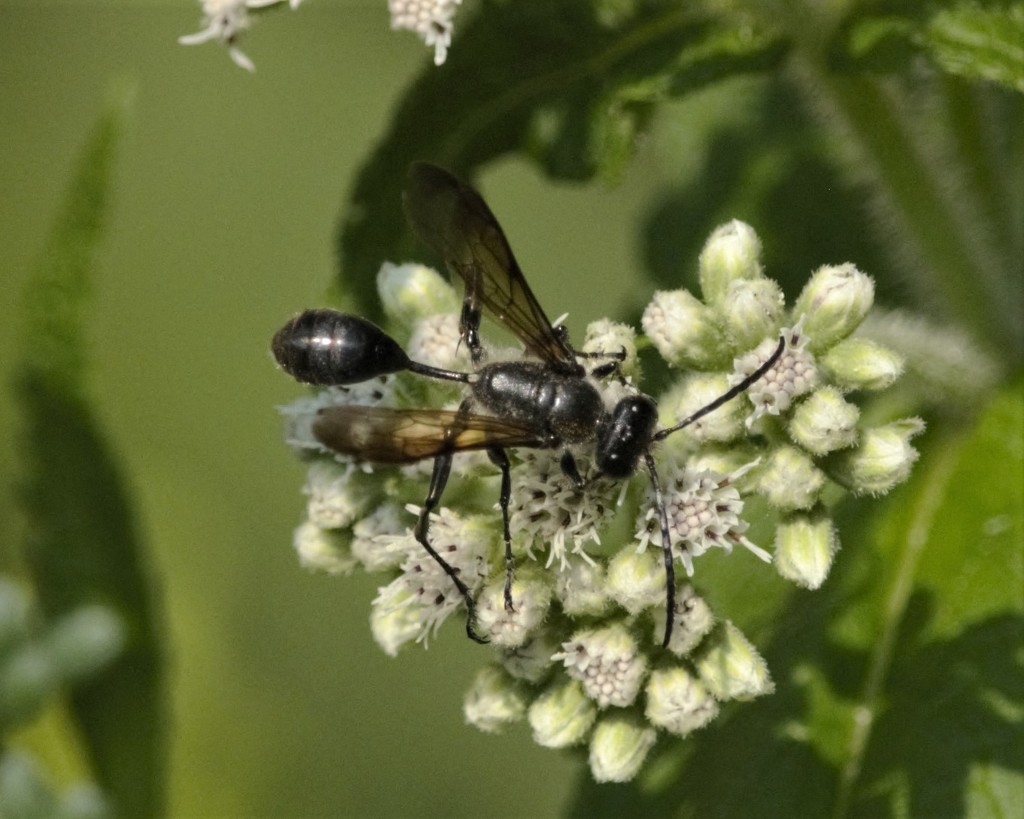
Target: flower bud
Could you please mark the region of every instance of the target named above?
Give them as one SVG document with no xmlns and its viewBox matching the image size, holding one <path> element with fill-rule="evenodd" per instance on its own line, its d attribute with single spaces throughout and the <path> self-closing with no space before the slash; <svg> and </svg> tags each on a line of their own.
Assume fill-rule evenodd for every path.
<svg viewBox="0 0 1024 819">
<path fill-rule="evenodd" d="M 739 280 L 749 280 L 759 278 L 762 274 L 760 261 L 761 243 L 754 229 L 743 221 L 733 220 L 714 230 L 706 242 L 699 258 L 699 279 L 702 293 L 707 303 L 716 306 L 725 302 L 732 284 Z"/>
<path fill-rule="evenodd" d="M 423 317 L 414 323 L 407 349 L 408 356 L 415 361 L 443 369 L 463 370 L 470 364 L 470 358 L 467 345 L 460 343 L 459 316 L 455 313 L 444 313 Z"/>
<path fill-rule="evenodd" d="M 441 275 L 431 268 L 415 263 L 396 265 L 385 261 L 377 276 L 377 287 L 386 315 L 406 328 L 410 328 L 417 319 L 444 313 L 458 313 L 460 301 L 451 286 Z"/>
<path fill-rule="evenodd" d="M 714 696 L 720 700 L 748 700 L 771 692 L 774 688 L 766 663 L 749 641 L 731 622 L 726 621 L 723 626 L 716 630 L 705 643 L 696 659 L 696 665 L 700 678 Z"/>
<path fill-rule="evenodd" d="M 857 422 L 861 413 L 857 406 L 844 400 L 838 389 L 831 387 L 824 387 L 813 393 L 794 409 L 789 425 L 789 434 L 794 441 L 812 454 L 821 456 L 833 451 L 853 446 L 857 439 Z"/>
<path fill-rule="evenodd" d="M 563 611 L 571 617 L 602 615 L 608 608 L 611 602 L 605 580 L 606 572 L 603 564 L 590 562 L 575 556 L 568 559 L 566 567 L 558 573 L 556 583 L 556 592 Z"/>
<path fill-rule="evenodd" d="M 705 636 L 710 633 L 715 624 L 715 617 L 707 603 L 697 595 L 691 586 L 687 585 L 676 592 L 674 622 L 668 650 L 679 657 L 686 656 L 697 647 Z M 664 607 L 654 610 L 653 640 L 660 645 L 665 629 L 665 614 Z"/>
<path fill-rule="evenodd" d="M 793 316 L 804 316 L 803 329 L 808 336 L 810 349 L 816 353 L 826 350 L 852 333 L 860 324 L 872 306 L 874 297 L 874 283 L 871 277 L 861 272 L 851 262 L 840 265 L 825 265 L 816 271 L 798 298 L 793 309 Z"/>
<path fill-rule="evenodd" d="M 785 339 L 785 348 L 778 359 L 761 377 L 748 387 L 745 395 L 754 406 L 754 412 L 747 418 L 746 423 L 749 429 L 763 414 L 779 415 L 788 411 L 794 399 L 811 391 L 819 384 L 819 374 L 814 356 L 806 349 L 808 339 L 799 321 L 793 328 L 784 328 L 779 334 Z M 729 378 L 731 384 L 738 384 L 758 370 L 770 357 L 777 347 L 778 339 L 767 338 L 752 351 L 734 359 L 734 372 Z"/>
<path fill-rule="evenodd" d="M 624 625 L 614 624 L 603 628 L 582 630 L 576 633 L 571 640 L 563 644 L 561 652 L 554 655 L 554 659 L 563 661 L 569 676 L 582 682 L 584 691 L 601 709 L 611 706 L 624 707 L 629 705 L 635 700 L 647 671 L 647 662 L 631 632 Z"/>
<path fill-rule="evenodd" d="M 351 555 L 368 571 L 372 572 L 389 570 L 400 566 L 405 556 L 402 550 L 389 548 L 393 538 L 405 532 L 407 527 L 402 517 L 402 512 L 396 504 L 384 503 L 373 510 L 371 514 L 356 521 L 352 528 Z"/>
<path fill-rule="evenodd" d="M 599 711 L 593 701 L 586 696 L 580 683 L 576 680 L 561 679 L 542 693 L 529 707 L 527 717 L 532 730 L 534 741 L 541 746 L 551 748 L 565 748 L 582 742 L 590 732 Z"/>
<path fill-rule="evenodd" d="M 317 460 L 312 463 L 307 474 L 307 481 L 303 491 L 308 496 L 307 513 L 310 522 L 324 529 L 337 529 L 350 526 L 362 514 L 367 502 L 367 493 L 353 482 L 353 477 L 357 471 L 352 464 L 341 464 L 332 460 Z"/>
<path fill-rule="evenodd" d="M 619 370 L 623 376 L 638 378 L 636 331 L 628 325 L 604 319 L 600 319 L 588 325 L 581 349 L 582 352 L 614 356 L 624 352 L 625 357 L 619 364 Z"/>
<path fill-rule="evenodd" d="M 862 432 L 860 444 L 856 449 L 843 455 L 836 466 L 836 478 L 858 495 L 870 494 L 875 496 L 885 494 L 898 484 L 906 480 L 919 455 L 916 449 L 909 444 L 910 440 L 924 430 L 925 424 L 920 418 L 908 418 L 882 426 L 867 429 Z"/>
<path fill-rule="evenodd" d="M 391 601 L 383 602 L 379 596 L 372 605 L 370 620 L 371 632 L 379 647 L 388 655 L 394 657 L 405 644 L 417 639 L 423 631 L 423 621 L 418 607 L 411 605 L 396 605 Z M 406 593 L 406 599 L 411 600 L 411 594 Z"/>
<path fill-rule="evenodd" d="M 717 716 L 719 709 L 718 703 L 701 681 L 682 667 L 655 670 L 652 674 L 646 688 L 646 704 L 645 715 L 651 723 L 679 736 L 684 736 L 705 725 Z"/>
<path fill-rule="evenodd" d="M 808 509 L 816 503 L 825 484 L 825 475 L 814 463 L 810 457 L 795 447 L 784 446 L 774 450 L 768 458 L 759 476 L 758 491 L 776 508 L 782 510 Z"/>
<path fill-rule="evenodd" d="M 299 558 L 300 565 L 312 571 L 320 571 L 333 575 L 349 574 L 358 564 L 349 547 L 349 534 L 336 530 L 323 529 L 311 522 L 305 522 L 295 529 L 293 537 L 293 544 Z"/>
<path fill-rule="evenodd" d="M 512 677 L 533 684 L 537 684 L 543 681 L 556 666 L 552 656 L 559 650 L 560 645 L 550 630 L 541 628 L 521 646 L 505 649 L 501 652 L 500 659 L 502 666 Z"/>
<path fill-rule="evenodd" d="M 0 804 L 3 808 L 3 817 L 34 817 L 59 816 L 55 796 L 47 779 L 40 770 L 35 758 L 16 746 L 10 748 L 6 747 L 0 758 Z M 0 709 L 4 709 L 5 704 L 0 699 Z"/>
<path fill-rule="evenodd" d="M 58 672 L 65 681 L 86 677 L 105 666 L 121 653 L 126 637 L 124 624 L 113 610 L 103 606 L 93 604 L 77 608 L 57 621 L 45 637 L 44 645 L 50 653 Z"/>
<path fill-rule="evenodd" d="M 805 588 L 818 589 L 827 576 L 838 547 L 838 537 L 831 519 L 823 515 L 796 515 L 780 523 L 776 530 L 774 564 L 780 575 Z"/>
<path fill-rule="evenodd" d="M 730 476 L 730 483 L 737 488 L 740 493 L 745 495 L 755 491 L 757 483 L 756 474 L 749 474 L 750 464 L 758 462 L 759 452 L 738 442 L 731 447 L 703 448 L 688 457 L 685 462 L 686 469 L 694 473 L 707 472 Z"/>
<path fill-rule="evenodd" d="M 527 701 L 525 693 L 521 685 L 500 668 L 489 666 L 479 671 L 468 689 L 464 701 L 463 709 L 466 722 L 487 733 L 498 733 L 508 724 L 521 720 L 525 714 Z"/>
<path fill-rule="evenodd" d="M 613 599 L 632 615 L 636 615 L 649 608 L 663 606 L 665 597 L 665 574 L 660 555 L 654 550 L 647 550 L 639 554 L 630 546 L 626 546 L 609 563 L 607 579 L 609 592 Z"/>
<path fill-rule="evenodd" d="M 60 683 L 59 670 L 50 652 L 37 643 L 26 642 L 7 654 L 0 665 L 0 721 L 5 727 L 28 721 L 40 710 L 48 697 L 57 690 Z"/>
<path fill-rule="evenodd" d="M 750 349 L 767 337 L 776 338 L 784 318 L 784 298 L 781 288 L 775 281 L 764 277 L 751 280 L 734 281 L 730 286 L 727 297 L 719 307 L 722 315 L 725 330 L 734 350 L 741 351 Z"/>
<path fill-rule="evenodd" d="M 659 417 L 664 426 L 674 426 L 717 399 L 730 388 L 729 377 L 724 374 L 714 374 L 698 373 L 687 377 L 659 402 Z M 679 431 L 673 438 L 693 443 L 728 442 L 744 433 L 744 424 L 747 408 L 742 401 L 732 400 Z"/>
<path fill-rule="evenodd" d="M 905 363 L 902 356 L 886 347 L 866 338 L 854 337 L 843 340 L 826 352 L 820 363 L 829 380 L 846 390 L 882 390 L 892 385 L 903 372 Z"/>
<path fill-rule="evenodd" d="M 590 744 L 589 763 L 592 774 L 596 782 L 626 782 L 634 778 L 639 771 L 656 740 L 656 731 L 630 714 L 603 717 L 596 725 Z"/>
<path fill-rule="evenodd" d="M 706 370 L 722 364 L 728 353 L 724 345 L 724 338 L 713 311 L 685 290 L 658 291 L 645 310 L 641 321 L 643 329 L 663 358 L 671 365 L 689 368 Z"/>
<path fill-rule="evenodd" d="M 512 585 L 511 592 L 514 610 L 506 610 L 504 596 L 505 578 L 503 574 L 486 586 L 477 601 L 477 620 L 479 626 L 495 645 L 512 648 L 522 646 L 545 619 L 551 600 L 552 588 L 539 574 L 521 570 Z"/>
</svg>

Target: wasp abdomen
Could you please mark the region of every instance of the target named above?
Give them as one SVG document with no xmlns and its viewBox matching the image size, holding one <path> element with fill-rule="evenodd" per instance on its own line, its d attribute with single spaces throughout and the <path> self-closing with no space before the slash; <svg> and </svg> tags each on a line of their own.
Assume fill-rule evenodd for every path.
<svg viewBox="0 0 1024 819">
<path fill-rule="evenodd" d="M 375 377 L 408 369 L 410 360 L 400 345 L 373 323 L 362 318 L 327 309 L 314 309 L 305 311 L 291 320 L 273 337 L 272 350 L 277 361 L 286 372 L 300 382 L 319 385 L 344 385 L 360 383 Z"/>
</svg>

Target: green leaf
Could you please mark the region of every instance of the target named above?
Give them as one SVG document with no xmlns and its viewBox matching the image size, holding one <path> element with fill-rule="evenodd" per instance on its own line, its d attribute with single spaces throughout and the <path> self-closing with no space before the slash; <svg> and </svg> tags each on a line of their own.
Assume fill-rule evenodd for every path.
<svg viewBox="0 0 1024 819">
<path fill-rule="evenodd" d="M 984 8 L 975 3 L 961 3 L 952 8 L 939 11 L 929 22 L 921 37 L 922 42 L 935 61 L 948 72 L 965 77 L 983 79 L 999 83 L 1020 92 L 1024 92 L 1024 6 L 1018 3 L 1002 8 Z"/>
<path fill-rule="evenodd" d="M 79 722 L 98 782 L 125 816 L 153 815 L 162 812 L 164 749 L 163 657 L 158 638 L 157 607 L 149 581 L 147 559 L 138 536 L 132 506 L 119 465 L 89 404 L 86 375 L 88 360 L 84 329 L 97 252 L 107 218 L 114 160 L 123 124 L 125 102 L 114 103 L 98 124 L 79 159 L 64 208 L 46 248 L 40 265 L 28 283 L 24 301 L 26 324 L 15 384 L 23 422 L 18 441 L 23 465 L 19 489 L 27 523 L 24 556 L 40 605 L 49 618 L 56 619 L 85 604 L 100 603 L 115 610 L 128 628 L 127 646 L 120 658 L 71 692 L 73 713 Z"/>
<path fill-rule="evenodd" d="M 1024 91 L 1024 4 L 983 2 L 909 3 L 891 0 L 883 3 L 863 3 L 855 5 L 839 30 L 830 56 L 836 66 L 888 72 L 907 69 L 911 57 L 924 53 L 946 72 L 966 78 L 988 80 L 1019 92 Z"/>
<path fill-rule="evenodd" d="M 1024 378 L 993 398 L 971 428 L 932 431 L 929 447 L 910 482 L 893 493 L 875 517 L 867 517 L 864 503 L 851 504 L 839 526 L 844 545 L 831 578 L 821 592 L 794 594 L 787 609 L 775 619 L 774 641 L 766 653 L 778 692 L 755 703 L 731 706 L 724 717 L 688 740 L 662 743 L 660 757 L 634 785 L 618 787 L 596 786 L 583 778 L 571 814 L 583 816 L 667 815 L 713 817 L 778 816 L 1019 816 L 1024 805 L 1024 759 L 1019 738 L 1024 709 L 1020 647 L 1024 626 Z"/>
<path fill-rule="evenodd" d="M 401 260 L 416 250 L 404 225 L 400 204 L 406 167 L 414 160 L 430 160 L 465 176 L 477 167 L 514 150 L 528 153 L 551 177 L 584 181 L 599 173 L 607 179 L 618 178 L 631 154 L 637 134 L 646 127 L 654 102 L 686 93 L 730 74 L 761 69 L 778 63 L 786 48 L 777 36 L 750 23 L 703 17 L 685 5 L 666 1 L 642 3 L 633 14 L 600 15 L 589 0 L 547 0 L 543 3 L 499 2 L 482 2 L 476 15 L 458 29 L 445 66 L 429 66 L 404 98 L 390 126 L 360 174 L 345 215 L 339 241 L 340 270 L 336 289 L 347 305 L 374 316 L 379 312 L 372 297 L 372 282 L 382 259 Z"/>
</svg>

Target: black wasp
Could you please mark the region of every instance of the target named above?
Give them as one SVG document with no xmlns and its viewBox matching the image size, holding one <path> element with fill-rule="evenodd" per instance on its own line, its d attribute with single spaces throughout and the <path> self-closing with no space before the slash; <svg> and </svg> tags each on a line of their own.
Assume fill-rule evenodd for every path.
<svg viewBox="0 0 1024 819">
<path fill-rule="evenodd" d="M 466 584 L 429 543 L 429 515 L 439 505 L 456 452 L 484 449 L 501 472 L 500 499 L 506 560 L 505 608 L 513 610 L 511 588 L 514 565 L 509 524 L 511 481 L 507 447 L 525 447 L 561 450 L 560 469 L 580 490 L 587 484 L 569 447 L 591 444 L 596 472 L 588 478 L 627 479 L 643 463 L 651 479 L 661 526 L 667 610 L 664 646 L 670 642 L 675 604 L 675 581 L 666 508 L 651 446 L 707 414 L 747 389 L 771 367 L 783 350 L 784 340 L 762 367 L 716 399 L 673 427 L 657 430 L 656 402 L 642 393 L 624 397 L 609 411 L 580 361 L 594 356 L 575 352 L 563 327 L 553 327 L 533 294 L 494 215 L 476 191 L 439 167 L 419 162 L 411 167 L 404 203 L 407 216 L 418 236 L 445 260 L 448 269 L 466 285 L 459 332 L 471 355 L 474 372 L 447 371 L 411 360 L 399 344 L 368 320 L 329 309 L 309 309 L 288 322 L 275 336 L 271 347 L 280 366 L 298 381 L 318 385 L 346 385 L 401 371 L 466 384 L 470 391 L 457 410 L 387 408 L 375 406 L 334 406 L 321 409 L 312 427 L 316 439 L 335 452 L 376 463 L 403 464 L 434 458 L 433 473 L 413 535 L 458 588 L 468 608 L 467 634 L 477 642 L 487 642 L 474 631 L 475 604 Z M 509 330 L 525 345 L 524 359 L 484 364 L 479 327 L 483 310 Z M 617 372 L 617 356 L 611 353 L 589 376 L 609 376 Z"/>
</svg>

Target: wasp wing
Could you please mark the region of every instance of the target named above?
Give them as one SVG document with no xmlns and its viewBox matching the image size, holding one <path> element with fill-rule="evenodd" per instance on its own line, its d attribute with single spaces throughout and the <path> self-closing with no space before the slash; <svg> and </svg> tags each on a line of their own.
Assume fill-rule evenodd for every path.
<svg viewBox="0 0 1024 819">
<path fill-rule="evenodd" d="M 437 409 L 398 409 L 347 405 L 322 408 L 313 423 L 313 433 L 317 440 L 333 451 L 370 462 L 405 464 L 453 452 L 515 446 L 538 447 L 545 445 L 535 430 L 528 427 L 491 416 Z"/>
<path fill-rule="evenodd" d="M 472 188 L 441 168 L 427 163 L 415 163 L 410 168 L 408 188 L 403 198 L 408 219 L 420 238 L 444 259 L 448 268 L 465 282 L 467 302 L 479 311 L 480 304 L 489 311 L 490 315 L 524 343 L 528 353 L 549 363 L 576 367 L 575 356 L 563 333 L 554 329 L 532 292 L 514 257 L 508 242 L 497 220 L 481 196 Z"/>
</svg>

